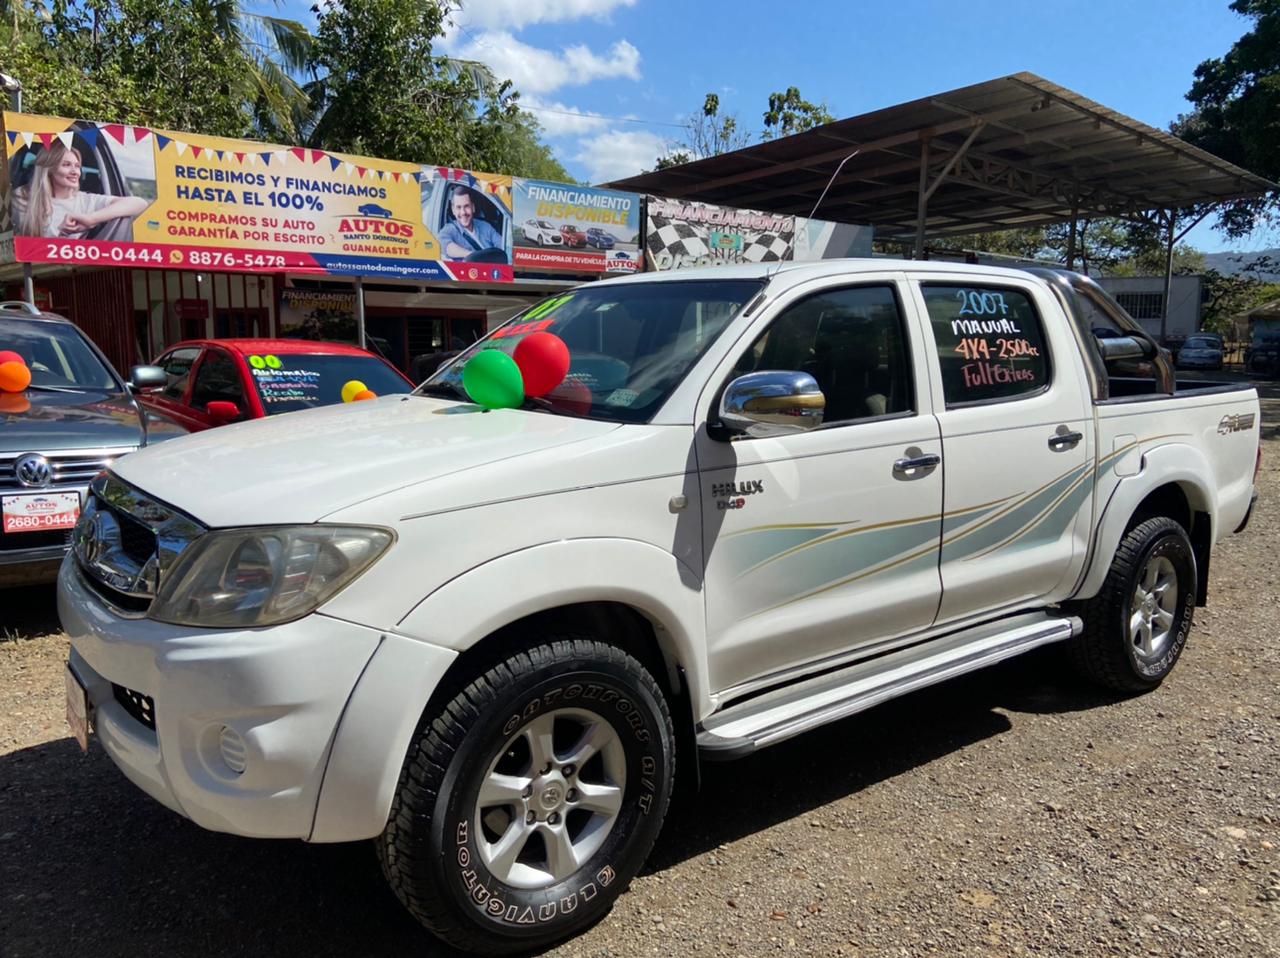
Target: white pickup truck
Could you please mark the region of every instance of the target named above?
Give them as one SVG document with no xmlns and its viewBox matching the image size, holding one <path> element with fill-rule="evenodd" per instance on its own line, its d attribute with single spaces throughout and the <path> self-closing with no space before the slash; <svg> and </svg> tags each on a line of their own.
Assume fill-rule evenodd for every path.
<svg viewBox="0 0 1280 958">
<path fill-rule="evenodd" d="M 541 947 L 597 920 L 637 871 L 657 837 L 677 773 L 695 782 L 699 761 L 743 755 L 893 697 L 1055 641 L 1087 675 L 1118 690 L 1151 690 L 1174 668 L 1205 592 L 1214 543 L 1248 522 L 1259 455 L 1259 403 L 1250 386 L 1206 383 L 1182 390 L 1153 343 L 1095 283 L 1073 274 L 864 259 L 650 275 L 590 284 L 542 304 L 442 367 L 417 393 L 221 428 L 127 456 L 95 482 L 60 577 L 59 610 L 71 642 L 68 717 L 84 745 L 91 730 L 126 776 L 163 804 L 210 830 L 323 843 L 374 838 L 388 880 L 411 913 L 452 944 L 492 955 Z M 466 400 L 460 371 L 478 349 L 505 349 L 541 330 L 559 335 L 571 353 L 570 377 L 545 398 L 490 412 Z"/>
</svg>

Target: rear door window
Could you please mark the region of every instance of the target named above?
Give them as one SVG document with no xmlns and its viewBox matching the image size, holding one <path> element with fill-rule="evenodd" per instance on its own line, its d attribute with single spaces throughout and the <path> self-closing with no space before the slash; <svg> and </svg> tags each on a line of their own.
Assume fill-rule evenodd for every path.
<svg viewBox="0 0 1280 958">
<path fill-rule="evenodd" d="M 924 284 L 922 288 L 941 370 L 945 400 L 948 407 L 1021 399 L 1048 389 L 1051 371 L 1043 325 L 1028 294 L 1017 288 L 992 286 Z"/>
</svg>

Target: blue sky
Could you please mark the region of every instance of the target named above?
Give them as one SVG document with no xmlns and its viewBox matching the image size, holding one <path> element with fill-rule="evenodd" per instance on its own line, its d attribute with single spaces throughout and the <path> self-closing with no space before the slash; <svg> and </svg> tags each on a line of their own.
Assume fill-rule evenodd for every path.
<svg viewBox="0 0 1280 958">
<path fill-rule="evenodd" d="M 1025 69 L 1161 129 L 1189 106 L 1184 98 L 1198 62 L 1224 54 L 1249 24 L 1227 8 L 1227 0 L 1085 0 L 1071 4 L 1022 3 L 825 0 L 820 2 L 744 0 L 466 0 L 443 47 L 451 55 L 482 60 L 515 83 L 561 161 L 576 176 L 594 183 L 638 172 L 681 138 L 680 120 L 699 107 L 706 92 L 718 92 L 724 109 L 756 132 L 770 92 L 796 85 L 808 100 L 823 101 L 839 119 Z M 1229 246 L 1205 224 L 1188 237 L 1199 248 L 1214 251 Z M 1280 243 L 1275 232 L 1228 244 L 1233 249 L 1256 249 Z M 307 7 L 289 0 L 289 12 L 299 16 Z"/>
</svg>

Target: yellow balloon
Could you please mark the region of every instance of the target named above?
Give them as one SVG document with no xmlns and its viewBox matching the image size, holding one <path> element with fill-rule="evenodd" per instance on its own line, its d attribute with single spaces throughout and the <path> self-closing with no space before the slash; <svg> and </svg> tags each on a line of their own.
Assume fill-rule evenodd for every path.
<svg viewBox="0 0 1280 958">
<path fill-rule="evenodd" d="M 362 382 L 358 380 L 351 380 L 344 384 L 341 391 L 341 398 L 344 403 L 348 403 L 352 402 L 357 394 L 362 392 L 367 391 L 367 386 Z"/>
</svg>

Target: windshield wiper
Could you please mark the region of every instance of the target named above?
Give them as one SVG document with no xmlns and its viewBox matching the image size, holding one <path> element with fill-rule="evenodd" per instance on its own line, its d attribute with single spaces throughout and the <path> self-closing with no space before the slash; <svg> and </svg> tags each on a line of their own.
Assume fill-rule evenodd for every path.
<svg viewBox="0 0 1280 958">
<path fill-rule="evenodd" d="M 465 395 L 460 387 L 444 382 L 419 385 L 414 391 L 414 395 L 430 395 L 466 401 L 470 398 Z"/>
<path fill-rule="evenodd" d="M 64 393 L 74 393 L 90 391 L 105 392 L 112 391 L 108 387 L 92 386 L 62 387 L 58 386 L 30 384 L 27 388 L 34 391 L 44 391 Z"/>
</svg>

